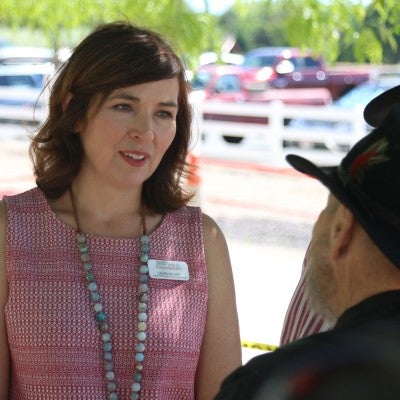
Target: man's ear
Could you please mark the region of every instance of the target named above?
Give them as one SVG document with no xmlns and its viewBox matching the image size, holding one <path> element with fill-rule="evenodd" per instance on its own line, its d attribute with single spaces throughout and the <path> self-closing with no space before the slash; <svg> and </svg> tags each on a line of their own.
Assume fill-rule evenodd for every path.
<svg viewBox="0 0 400 400">
<path fill-rule="evenodd" d="M 333 260 L 337 260 L 341 257 L 345 255 L 353 239 L 355 228 L 356 221 L 353 215 L 349 209 L 342 204 L 339 204 L 332 218 L 330 237 L 331 241 L 331 255 Z"/>
</svg>

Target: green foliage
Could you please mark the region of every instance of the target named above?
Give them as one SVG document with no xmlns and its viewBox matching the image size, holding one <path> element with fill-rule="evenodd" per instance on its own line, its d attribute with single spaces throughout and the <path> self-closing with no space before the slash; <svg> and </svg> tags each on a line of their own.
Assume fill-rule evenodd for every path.
<svg viewBox="0 0 400 400">
<path fill-rule="evenodd" d="M 360 4 L 347 1 L 335 0 L 328 2 L 321 2 L 317 0 L 305 0 L 300 2 L 293 0 L 284 0 L 289 11 L 285 24 L 288 35 L 288 40 L 293 46 L 304 47 L 311 49 L 320 54 L 322 54 L 329 63 L 333 63 L 339 58 L 342 46 L 356 47 L 359 34 L 355 32 L 355 28 L 364 17 L 365 13 L 364 8 Z"/>
<path fill-rule="evenodd" d="M 52 0 L 0 0 L 0 26 L 12 28 L 16 33 L 20 28 L 43 32 L 46 38 L 47 45 L 57 49 L 64 46 L 73 46 L 82 39 L 83 35 L 96 25 L 103 22 L 126 19 L 143 26 L 155 29 L 167 37 L 176 50 L 184 56 L 189 65 L 194 63 L 200 53 L 221 42 L 216 23 L 216 18 L 206 14 L 198 15 L 190 11 L 184 0 L 70 0 L 66 1 Z"/>
<path fill-rule="evenodd" d="M 398 51 L 400 42 L 400 27 L 399 23 L 400 13 L 400 3 L 392 0 L 376 0 L 371 2 L 371 6 L 369 8 L 366 19 L 366 26 L 370 27 L 375 37 L 376 41 L 382 45 L 383 61 L 398 63 L 399 61 Z"/>
<path fill-rule="evenodd" d="M 338 61 L 350 61 L 375 63 L 388 62 L 399 62 L 397 55 L 400 41 L 400 1 L 393 0 L 322 0 L 236 0 L 235 4 L 230 12 L 221 17 L 221 24 L 224 29 L 235 33 L 242 49 L 247 50 L 254 47 L 287 45 L 311 50 L 316 53 L 324 56 L 328 63 L 332 64 Z"/>
<path fill-rule="evenodd" d="M 328 61 L 332 63 L 338 60 L 346 61 L 367 62 L 376 64 L 389 61 L 388 56 L 397 52 L 399 40 L 400 26 L 398 22 L 400 15 L 400 3 L 396 0 L 374 0 L 369 3 L 365 1 L 333 0 L 329 1 L 307 0 L 300 1 L 284 0 L 291 11 L 285 23 L 287 28 L 289 41 L 294 45 L 300 43 L 324 55 Z M 299 30 L 295 28 L 297 24 L 303 27 Z M 347 54 L 347 58 L 343 57 Z"/>
<path fill-rule="evenodd" d="M 368 28 L 362 30 L 357 41 L 357 44 L 354 48 L 354 56 L 356 61 L 367 61 L 373 64 L 377 64 L 381 63 L 383 57 L 381 44 L 372 30 Z"/>
<path fill-rule="evenodd" d="M 280 46 L 288 45 L 285 35 L 285 31 L 282 22 L 284 18 L 285 12 L 281 3 L 270 0 L 250 0 L 244 1 L 237 0 L 231 10 L 229 11 L 220 18 L 220 26 L 226 31 L 234 35 L 237 39 L 241 50 L 245 51 L 255 47 L 268 46 Z"/>
<path fill-rule="evenodd" d="M 399 62 L 398 52 L 400 41 L 400 2 L 396 0 L 293 0 L 236 0 L 233 8 L 220 17 L 202 13 L 195 13 L 191 11 L 184 0 L 69 0 L 65 2 L 57 0 L 0 0 L 0 27 L 12 29 L 15 34 L 31 32 L 29 39 L 36 40 L 38 31 L 45 36 L 45 45 L 57 48 L 65 46 L 73 47 L 91 29 L 99 23 L 120 19 L 127 19 L 135 23 L 155 29 L 166 36 L 177 51 L 184 57 L 190 68 L 195 67 L 199 55 L 206 51 L 220 51 L 224 36 L 234 36 L 237 40 L 236 51 L 246 51 L 254 47 L 269 46 L 293 46 L 311 50 L 324 56 L 328 63 L 334 63 L 338 61 L 351 61 L 377 63 L 386 62 Z"/>
</svg>

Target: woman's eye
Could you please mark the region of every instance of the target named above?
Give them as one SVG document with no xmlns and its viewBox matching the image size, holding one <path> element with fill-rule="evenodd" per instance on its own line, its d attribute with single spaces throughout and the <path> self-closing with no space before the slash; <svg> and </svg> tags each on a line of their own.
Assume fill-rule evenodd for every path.
<svg viewBox="0 0 400 400">
<path fill-rule="evenodd" d="M 116 104 L 118 105 L 114 105 L 113 108 L 119 111 L 131 111 L 132 109 L 132 107 L 128 104 Z"/>
<path fill-rule="evenodd" d="M 163 118 L 167 119 L 174 118 L 174 117 L 173 113 L 169 111 L 162 110 L 157 113 Z"/>
</svg>

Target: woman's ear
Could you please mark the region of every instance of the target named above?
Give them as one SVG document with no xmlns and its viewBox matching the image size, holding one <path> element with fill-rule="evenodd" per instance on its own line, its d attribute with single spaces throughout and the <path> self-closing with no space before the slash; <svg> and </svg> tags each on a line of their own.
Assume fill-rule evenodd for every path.
<svg viewBox="0 0 400 400">
<path fill-rule="evenodd" d="M 71 92 L 68 92 L 62 103 L 62 108 L 64 113 L 65 112 L 71 99 L 72 99 L 73 95 Z"/>
<path fill-rule="evenodd" d="M 356 221 L 353 215 L 349 209 L 342 204 L 339 204 L 336 210 L 332 219 L 331 228 L 331 255 L 333 258 L 333 260 L 337 260 L 341 257 L 345 255 L 353 239 L 354 235 Z"/>
<path fill-rule="evenodd" d="M 70 92 L 68 92 L 63 101 L 62 104 L 63 113 L 65 113 L 66 110 L 69 104 L 69 103 L 73 97 L 73 94 Z M 81 127 L 79 122 L 77 122 L 74 128 L 75 133 L 79 133 L 81 131 Z"/>
</svg>

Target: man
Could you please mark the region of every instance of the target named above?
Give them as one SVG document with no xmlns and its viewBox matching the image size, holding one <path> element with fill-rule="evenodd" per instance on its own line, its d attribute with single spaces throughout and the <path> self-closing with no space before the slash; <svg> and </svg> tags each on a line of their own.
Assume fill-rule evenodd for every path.
<svg viewBox="0 0 400 400">
<path fill-rule="evenodd" d="M 287 161 L 296 169 L 317 179 L 329 189 L 328 202 L 314 226 L 308 257 L 306 280 L 306 294 L 314 310 L 334 325 L 332 330 L 314 335 L 284 346 L 274 352 L 255 357 L 226 378 L 215 400 L 242 399 L 286 399 L 298 397 L 282 396 L 283 392 L 292 390 L 293 380 L 301 371 L 320 370 L 333 363 L 339 365 L 349 357 L 364 365 L 362 358 L 370 355 L 369 363 L 379 363 L 376 354 L 385 354 L 384 359 L 390 358 L 400 346 L 400 116 L 400 104 L 394 104 L 380 125 L 356 144 L 337 167 L 318 167 L 304 158 L 294 155 L 287 156 Z M 393 363 L 397 363 L 398 357 L 393 357 Z M 399 398 L 399 389 L 394 392 Z M 303 390 L 310 382 L 301 386 Z"/>
<path fill-rule="evenodd" d="M 305 282 L 308 252 L 308 250 L 304 258 L 301 276 L 297 286 L 294 292 L 288 308 L 286 314 L 281 334 L 280 345 L 283 345 L 298 339 L 309 336 L 312 334 L 325 331 L 331 328 L 331 324 L 320 315 L 311 309 L 305 295 Z M 368 103 L 364 111 L 364 118 L 367 123 L 376 128 L 383 120 L 391 106 L 397 102 L 400 102 L 400 86 L 396 86 L 378 96 Z"/>
</svg>

